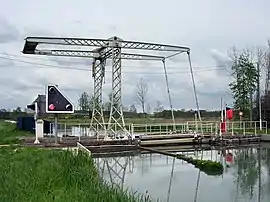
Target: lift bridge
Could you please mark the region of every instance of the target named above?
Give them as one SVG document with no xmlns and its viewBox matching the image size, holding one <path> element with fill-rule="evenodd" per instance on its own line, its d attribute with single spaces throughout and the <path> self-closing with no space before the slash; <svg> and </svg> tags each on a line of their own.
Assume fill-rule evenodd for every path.
<svg viewBox="0 0 270 202">
<path fill-rule="evenodd" d="M 169 104 L 170 102 L 172 121 L 175 126 L 175 123 L 168 79 L 166 67 L 166 60 L 182 53 L 187 53 L 193 85 L 199 120 L 200 118 L 199 108 L 198 104 L 193 73 L 191 65 L 190 50 L 188 47 L 169 45 L 151 43 L 132 41 L 127 41 L 115 36 L 107 39 L 70 38 L 44 37 L 26 37 L 23 54 L 31 54 L 48 56 L 73 57 L 77 57 L 92 58 L 92 75 L 94 82 L 93 104 L 92 117 L 90 123 L 89 135 L 97 135 L 97 139 L 101 135 L 115 138 L 120 136 L 128 138 L 132 136 L 126 128 L 122 107 L 122 60 L 135 60 L 158 61 L 162 61 L 163 65 L 167 89 Z M 108 123 L 105 124 L 103 113 L 102 96 L 102 92 L 105 75 L 105 70 L 107 59 L 112 59 L 112 73 L 111 100 L 110 113 Z M 123 53 L 123 49 L 132 50 L 151 51 L 156 53 L 154 55 L 144 54 Z M 41 48 L 47 45 L 57 46 L 60 48 L 52 49 Z M 75 49 L 77 47 L 85 48 L 87 50 Z M 66 49 L 62 49 L 62 46 L 71 47 Z M 97 47 L 91 50 L 90 47 Z M 176 129 L 174 126 L 174 132 Z"/>
</svg>

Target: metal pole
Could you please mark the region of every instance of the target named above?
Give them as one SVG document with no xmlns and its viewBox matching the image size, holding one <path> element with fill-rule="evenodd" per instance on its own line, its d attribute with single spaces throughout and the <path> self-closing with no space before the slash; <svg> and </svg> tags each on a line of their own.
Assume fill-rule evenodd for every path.
<svg viewBox="0 0 270 202">
<path fill-rule="evenodd" d="M 258 76 L 257 87 L 258 93 L 257 91 L 258 95 L 258 103 L 259 107 L 258 105 L 259 111 L 259 125 L 260 123 L 259 127 L 261 131 L 262 129 L 262 108 L 261 110 L 262 106 L 261 100 L 260 89 L 260 65 L 258 61 L 257 64 L 257 68 Z"/>
<path fill-rule="evenodd" d="M 222 135 L 221 126 L 221 125 L 223 121 L 223 100 L 221 96 L 221 109 L 220 107 L 221 111 L 221 115 L 220 128 L 220 137 Z"/>
<path fill-rule="evenodd" d="M 34 144 L 40 144 L 40 143 L 38 139 L 37 125 L 38 115 L 38 103 L 37 102 L 33 103 L 35 104 L 35 113 L 34 117 L 35 123 L 35 139 Z"/>
<path fill-rule="evenodd" d="M 224 103 L 224 116 L 225 128 L 225 132 L 227 132 L 227 111 L 226 113 L 227 109 L 227 105 L 225 101 Z"/>
<path fill-rule="evenodd" d="M 54 116 L 54 120 L 55 124 L 53 125 L 55 125 L 54 129 L 56 130 L 54 130 L 55 134 L 54 132 L 55 138 L 55 144 L 58 144 L 58 118 L 56 113 Z"/>
<path fill-rule="evenodd" d="M 195 128 L 196 132 L 198 132 L 198 128 L 197 117 L 197 113 L 195 111 Z"/>
<path fill-rule="evenodd" d="M 171 115 L 173 123 L 173 130 L 175 133 L 176 129 L 175 120 L 174 113 L 172 105 L 172 101 L 170 91 L 168 77 L 166 66 L 165 60 L 166 59 L 162 60 L 164 71 L 166 83 L 167 90 L 169 102 L 171 113 Z"/>
<path fill-rule="evenodd" d="M 190 52 L 188 51 L 187 53 L 188 57 L 190 72 L 192 81 L 194 94 L 195 100 L 197 111 L 198 118 L 200 123 L 201 133 L 203 136 L 203 129 L 201 116 L 200 112 L 198 99 L 197 94 L 196 88 L 194 75 L 192 66 L 191 61 Z"/>
</svg>

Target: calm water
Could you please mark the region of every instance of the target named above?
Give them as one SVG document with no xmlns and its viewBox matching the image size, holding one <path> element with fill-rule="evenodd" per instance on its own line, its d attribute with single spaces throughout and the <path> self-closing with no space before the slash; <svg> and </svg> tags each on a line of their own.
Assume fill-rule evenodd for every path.
<svg viewBox="0 0 270 202">
<path fill-rule="evenodd" d="M 152 198 L 158 198 L 162 201 L 171 202 L 190 202 L 194 201 L 201 202 L 244 202 L 248 201 L 257 202 L 270 202 L 270 145 L 267 145 L 269 149 L 263 148 L 240 149 L 236 150 L 211 151 L 184 153 L 198 158 L 209 159 L 222 162 L 226 168 L 223 176 L 209 176 L 190 165 L 180 160 L 158 154 L 139 154 L 135 156 L 121 157 L 95 158 L 96 164 L 99 168 L 100 175 L 109 183 L 115 183 L 124 188 L 128 188 L 141 193 L 149 193 Z M 233 159 L 224 158 L 229 153 L 233 154 Z"/>
</svg>

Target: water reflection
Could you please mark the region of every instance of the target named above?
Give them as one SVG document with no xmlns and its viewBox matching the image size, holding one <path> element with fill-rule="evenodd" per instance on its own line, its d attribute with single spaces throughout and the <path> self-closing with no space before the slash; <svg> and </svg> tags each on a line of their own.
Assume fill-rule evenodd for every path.
<svg viewBox="0 0 270 202">
<path fill-rule="evenodd" d="M 229 149 L 184 153 L 197 158 L 209 159 L 223 163 L 225 169 L 223 175 L 219 176 L 209 176 L 183 161 L 158 154 L 139 154 L 135 156 L 95 158 L 95 162 L 99 170 L 101 177 L 111 184 L 116 184 L 121 188 L 131 188 L 135 191 L 142 193 L 148 192 L 153 198 L 158 198 L 162 201 L 173 202 L 186 201 L 209 202 L 213 201 L 226 202 L 245 202 L 243 201 L 265 202 L 270 200 L 270 150 L 265 148 L 251 148 L 247 149 Z"/>
</svg>

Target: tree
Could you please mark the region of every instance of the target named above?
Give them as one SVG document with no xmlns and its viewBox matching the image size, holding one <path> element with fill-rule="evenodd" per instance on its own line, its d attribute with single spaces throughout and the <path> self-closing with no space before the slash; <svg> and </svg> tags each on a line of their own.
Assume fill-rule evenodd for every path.
<svg viewBox="0 0 270 202">
<path fill-rule="evenodd" d="M 128 112 L 129 110 L 129 108 L 125 106 L 122 106 L 123 113 L 124 112 Z"/>
<path fill-rule="evenodd" d="M 154 109 L 156 113 L 162 112 L 164 110 L 163 106 L 162 106 L 160 101 L 158 101 L 157 100 L 156 105 L 155 109 Z"/>
<path fill-rule="evenodd" d="M 133 104 L 132 104 L 129 109 L 129 112 L 136 113 L 137 113 L 137 110 L 135 105 Z"/>
<path fill-rule="evenodd" d="M 115 96 L 114 98 L 113 101 L 114 106 L 113 104 L 114 108 L 118 109 L 120 104 L 118 99 L 117 101 Z M 112 97 L 113 99 L 112 94 L 113 93 L 109 93 L 108 95 L 110 106 L 111 108 Z M 110 111 L 110 108 L 109 109 Z"/>
<path fill-rule="evenodd" d="M 89 96 L 88 99 L 88 109 L 89 111 L 93 111 L 94 107 L 95 104 L 95 108 L 99 110 L 99 107 L 104 107 L 102 106 L 98 106 L 99 102 L 97 98 L 95 100 L 94 96 Z"/>
<path fill-rule="evenodd" d="M 258 72 L 257 69 L 253 63 L 251 57 L 251 53 L 247 50 L 243 50 L 242 52 L 238 53 L 234 50 L 233 64 L 231 68 L 232 72 L 233 80 L 229 85 L 230 88 L 234 99 L 234 103 L 235 107 L 236 108 L 244 112 L 245 115 L 248 111 L 249 109 L 252 102 L 253 104 L 253 95 L 256 89 L 258 76 Z"/>
<path fill-rule="evenodd" d="M 15 110 L 15 112 L 22 112 L 21 107 L 17 107 Z"/>
<path fill-rule="evenodd" d="M 145 113 L 145 107 L 148 90 L 148 85 L 147 81 L 142 78 L 141 78 L 137 84 L 136 89 L 136 93 L 135 100 L 137 103 L 142 109 L 143 113 Z"/>
<path fill-rule="evenodd" d="M 269 114 L 270 104 L 270 70 L 270 40 L 268 40 L 268 49 L 265 55 L 264 61 L 265 67 L 265 74 L 266 76 L 265 81 L 266 79 L 265 86 L 265 91 L 263 96 L 262 97 L 262 108 L 264 120 L 266 120 L 268 123 L 270 119 L 270 112 Z"/>
<path fill-rule="evenodd" d="M 151 114 L 151 106 L 149 102 L 147 105 L 146 112 L 147 114 Z"/>
<path fill-rule="evenodd" d="M 110 111 L 111 103 L 109 102 L 105 102 L 103 105 L 104 112 L 105 111 Z"/>
<path fill-rule="evenodd" d="M 260 86 L 260 82 L 262 75 L 263 70 L 267 63 L 267 56 L 266 51 L 259 47 L 257 47 L 257 71 L 258 73 L 256 95 L 256 119 L 259 120 L 260 118 L 260 101 L 261 95 L 260 90 L 261 92 Z"/>
<path fill-rule="evenodd" d="M 78 103 L 80 110 L 84 111 L 88 111 L 90 107 L 90 101 L 91 99 L 87 92 L 83 92 L 80 97 L 78 101 Z"/>
<path fill-rule="evenodd" d="M 17 107 L 16 109 L 13 109 L 13 112 L 17 113 L 22 112 L 21 107 Z"/>
</svg>

